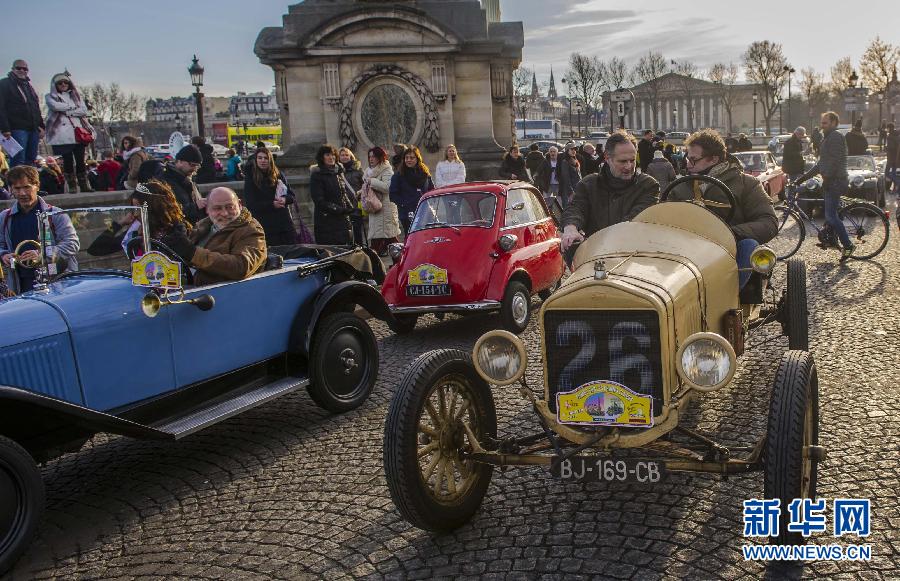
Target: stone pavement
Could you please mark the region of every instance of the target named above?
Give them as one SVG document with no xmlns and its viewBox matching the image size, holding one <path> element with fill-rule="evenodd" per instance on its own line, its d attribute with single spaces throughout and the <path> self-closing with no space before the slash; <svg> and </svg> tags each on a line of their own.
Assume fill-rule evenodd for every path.
<svg viewBox="0 0 900 581">
<path fill-rule="evenodd" d="M 45 466 L 49 508 L 39 537 L 11 575 L 15 578 L 327 578 L 489 578 L 747 579 L 793 577 L 843 579 L 900 579 L 900 418 L 900 321 L 900 239 L 893 216 L 890 248 L 875 261 L 836 264 L 837 253 L 819 250 L 808 239 L 802 252 L 809 269 L 812 350 L 820 371 L 821 441 L 830 457 L 820 468 L 819 496 L 872 498 L 872 545 L 873 556 L 870 562 L 818 562 L 784 572 L 741 559 L 742 500 L 763 494 L 760 473 L 722 479 L 709 475 L 674 474 L 664 485 L 561 484 L 539 467 L 496 471 L 480 514 L 453 534 L 435 536 L 410 527 L 394 510 L 386 485 L 380 456 L 386 408 L 406 365 L 422 351 L 449 345 L 469 350 L 479 335 L 497 323 L 492 316 L 438 321 L 429 316 L 411 336 L 395 337 L 382 324 L 372 324 L 381 342 L 381 375 L 371 400 L 357 411 L 330 418 L 301 393 L 257 409 L 177 443 L 145 442 L 99 435 L 82 449 Z M 695 402 L 688 421 L 735 444 L 756 439 L 764 432 L 770 380 L 786 342 L 773 326 L 754 338 L 733 386 Z M 535 423 L 513 389 L 496 389 L 501 434 L 521 433 Z M 524 336 L 530 348 L 530 381 L 537 383 L 539 370 L 538 339 L 534 320 Z M 829 545 L 833 537 L 820 533 L 814 542 Z"/>
</svg>

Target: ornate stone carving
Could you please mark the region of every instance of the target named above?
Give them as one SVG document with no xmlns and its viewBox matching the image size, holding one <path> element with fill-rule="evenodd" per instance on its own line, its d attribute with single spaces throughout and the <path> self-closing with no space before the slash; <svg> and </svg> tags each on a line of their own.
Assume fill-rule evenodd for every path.
<svg viewBox="0 0 900 581">
<path fill-rule="evenodd" d="M 382 76 L 396 77 L 408 83 L 414 90 L 424 107 L 423 130 L 422 138 L 425 149 L 430 152 L 437 152 L 440 147 L 440 132 L 434 96 L 428 87 L 419 76 L 401 67 L 394 65 L 377 65 L 364 72 L 354 79 L 344 92 L 340 115 L 340 133 L 343 146 L 354 149 L 358 143 L 358 137 L 353 126 L 353 110 L 357 95 L 361 87 L 367 82 L 374 78 Z"/>
</svg>

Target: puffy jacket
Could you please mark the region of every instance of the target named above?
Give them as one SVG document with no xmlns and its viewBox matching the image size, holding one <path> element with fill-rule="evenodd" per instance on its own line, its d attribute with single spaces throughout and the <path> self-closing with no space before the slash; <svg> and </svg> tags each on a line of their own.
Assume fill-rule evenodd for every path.
<svg viewBox="0 0 900 581">
<path fill-rule="evenodd" d="M 349 216 L 356 208 L 352 192 L 348 191 L 348 186 L 344 184 L 343 167 L 339 164 L 323 167 L 317 166 L 311 169 L 310 180 L 310 192 L 314 205 L 314 236 L 317 244 L 335 244 L 339 245 L 350 244 L 353 240 L 351 223 Z"/>
<path fill-rule="evenodd" d="M 76 127 L 94 132 L 87 120 L 88 113 L 86 105 L 82 99 L 74 97 L 75 91 L 56 92 L 55 88 L 51 86 L 51 92 L 45 95 L 45 102 L 49 112 L 46 122 L 46 134 L 45 139 L 48 145 L 63 145 L 76 144 L 75 131 Z"/>
<path fill-rule="evenodd" d="M 576 187 L 574 196 L 563 213 L 562 226 L 573 225 L 588 236 L 595 232 L 614 224 L 633 219 L 637 214 L 658 201 L 659 185 L 653 178 L 645 174 L 638 174 L 629 182 L 612 177 L 607 166 L 603 165 L 599 174 L 593 174 L 584 178 Z"/>
<path fill-rule="evenodd" d="M 671 181 L 672 181 L 677 177 L 673 165 L 669 161 L 664 158 L 661 159 L 654 159 L 648 166 L 646 173 L 655 179 L 658 183 L 661 191 L 665 189 Z"/>
<path fill-rule="evenodd" d="M 15 130 L 36 131 L 45 125 L 42 117 L 37 95 L 30 83 L 21 91 L 18 82 L 12 78 L 13 74 L 11 71 L 6 78 L 0 79 L 0 132 L 9 132 Z"/>
</svg>

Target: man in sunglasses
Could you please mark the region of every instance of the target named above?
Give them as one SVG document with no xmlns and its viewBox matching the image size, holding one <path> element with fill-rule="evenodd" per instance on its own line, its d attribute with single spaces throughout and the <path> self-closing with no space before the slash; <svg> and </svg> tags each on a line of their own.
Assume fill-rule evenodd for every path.
<svg viewBox="0 0 900 581">
<path fill-rule="evenodd" d="M 28 63 L 20 59 L 14 61 L 10 72 L 6 78 L 0 79 L 0 133 L 5 138 L 13 138 L 23 148 L 10 159 L 10 166 L 25 165 L 33 165 L 37 154 L 38 144 L 44 132 L 44 123 L 37 94 L 30 82 Z"/>
<path fill-rule="evenodd" d="M 729 224 L 737 240 L 737 257 L 738 267 L 745 270 L 739 273 L 739 282 L 742 289 L 750 277 L 750 255 L 756 247 L 773 239 L 778 234 L 778 222 L 772 205 L 761 184 L 755 177 L 744 173 L 741 163 L 727 152 L 724 140 L 714 129 L 704 129 L 689 136 L 685 143 L 687 150 L 686 160 L 688 173 L 692 175 L 707 175 L 723 182 L 733 192 L 737 205 Z M 685 182 L 675 187 L 668 197 L 672 200 L 689 200 L 694 198 L 694 183 L 698 185 L 705 199 L 727 203 L 727 196 L 712 184 L 701 182 Z M 724 219 L 727 214 L 727 208 L 712 208 L 715 213 Z"/>
</svg>

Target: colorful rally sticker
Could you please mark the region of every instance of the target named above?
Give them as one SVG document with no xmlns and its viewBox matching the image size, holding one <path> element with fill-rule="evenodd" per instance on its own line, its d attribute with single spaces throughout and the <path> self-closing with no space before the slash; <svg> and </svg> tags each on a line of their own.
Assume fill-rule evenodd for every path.
<svg viewBox="0 0 900 581">
<path fill-rule="evenodd" d="M 408 285 L 427 285 L 448 284 L 448 273 L 446 269 L 443 269 L 432 264 L 422 264 L 408 271 Z"/>
<path fill-rule="evenodd" d="M 156 288 L 181 289 L 181 264 L 156 251 L 152 251 L 132 261 L 132 282 L 133 286 Z"/>
<path fill-rule="evenodd" d="M 652 405 L 652 397 L 636 393 L 624 385 L 606 380 L 599 380 L 586 383 L 571 391 L 557 393 L 557 416 L 560 422 L 565 424 L 613 426 L 648 427 L 653 426 Z"/>
</svg>

